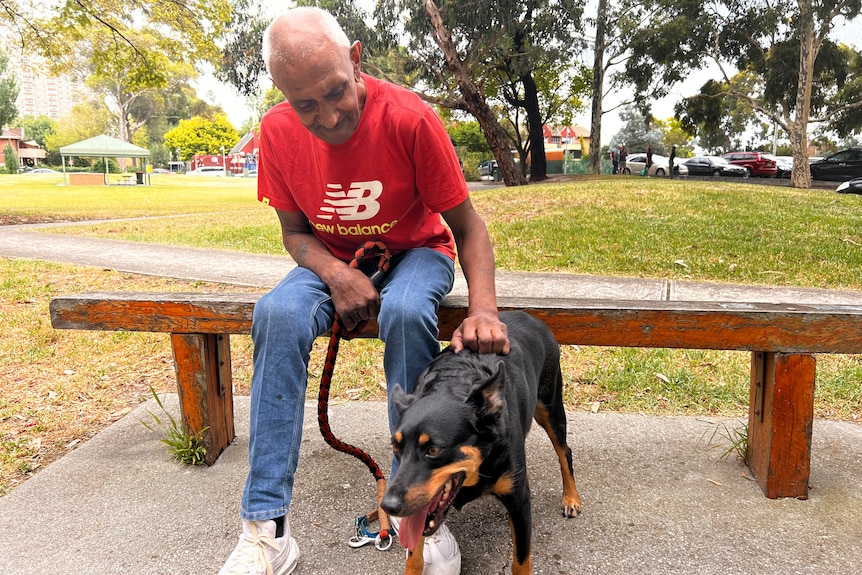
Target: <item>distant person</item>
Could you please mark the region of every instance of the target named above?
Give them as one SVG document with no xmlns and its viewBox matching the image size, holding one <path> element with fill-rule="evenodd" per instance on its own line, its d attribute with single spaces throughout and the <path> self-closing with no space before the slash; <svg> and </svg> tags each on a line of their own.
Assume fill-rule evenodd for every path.
<svg viewBox="0 0 862 575">
<path fill-rule="evenodd" d="M 626 174 L 627 165 L 626 167 L 627 150 L 625 145 L 621 144 L 619 147 L 619 174 Z"/>
<path fill-rule="evenodd" d="M 670 178 L 674 178 L 674 164 L 676 155 L 677 147 L 676 145 L 672 145 L 669 157 L 669 174 Z"/>
<path fill-rule="evenodd" d="M 507 327 L 499 319 L 496 305 L 493 251 L 485 224 L 474 209 L 457 158 L 443 124 L 431 108 L 410 91 L 361 73 L 361 43 L 351 43 L 332 14 L 316 8 L 295 8 L 278 17 L 264 32 L 262 51 L 268 74 L 287 100 L 267 111 L 261 122 L 258 200 L 276 210 L 284 246 L 298 266 L 255 304 L 252 327 L 254 348 L 248 457 L 249 469 L 240 509 L 241 533 L 220 575 L 286 575 L 296 570 L 300 552 L 288 521 L 304 420 L 309 354 L 315 340 L 329 330 L 336 313 L 348 331 L 367 320 L 377 320 L 384 346 L 383 365 L 390 391 L 399 383 L 409 394 L 419 374 L 440 350 L 437 307 L 453 285 L 456 252 L 468 283 L 469 313 L 451 336 L 453 350 L 467 348 L 484 353 L 509 353 Z M 458 575 L 461 561 L 459 546 L 445 524 L 425 542 L 425 574 Z M 382 240 L 394 258 L 379 293 L 362 271 L 348 267 L 355 251 L 369 240 Z M 394 405 L 389 412 L 390 432 L 398 422 Z M 357 566 L 357 572 L 377 572 L 373 565 Z M 306 536 L 313 538 L 315 527 L 306 525 Z"/>
<path fill-rule="evenodd" d="M 653 164 L 653 149 L 652 144 L 649 144 L 646 153 L 646 162 L 644 174 L 648 176 L 651 168 Z"/>
<path fill-rule="evenodd" d="M 610 152 L 610 158 L 612 165 L 612 174 L 617 174 L 619 165 L 619 152 L 617 148 L 612 148 Z"/>
</svg>

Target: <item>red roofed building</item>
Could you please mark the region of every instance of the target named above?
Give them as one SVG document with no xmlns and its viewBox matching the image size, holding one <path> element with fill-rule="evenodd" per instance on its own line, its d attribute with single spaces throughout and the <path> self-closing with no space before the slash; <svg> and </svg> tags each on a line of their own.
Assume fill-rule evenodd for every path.
<svg viewBox="0 0 862 575">
<path fill-rule="evenodd" d="M 260 135 L 253 129 L 249 130 L 229 152 L 229 161 L 228 168 L 233 175 L 242 175 L 252 170 L 257 170 L 257 163 L 260 146 Z"/>
<path fill-rule="evenodd" d="M 25 141 L 24 136 L 24 128 L 10 128 L 8 129 L 3 129 L 0 135 L 0 165 L 5 166 L 5 150 L 7 145 L 11 147 L 18 159 L 18 165 L 16 169 L 22 167 L 36 167 L 37 161 L 46 157 L 46 152 L 40 148 L 35 141 Z"/>
</svg>

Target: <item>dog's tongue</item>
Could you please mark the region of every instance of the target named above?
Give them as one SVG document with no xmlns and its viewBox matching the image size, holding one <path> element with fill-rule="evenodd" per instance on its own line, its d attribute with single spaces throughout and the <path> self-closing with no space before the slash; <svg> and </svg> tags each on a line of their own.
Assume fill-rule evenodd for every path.
<svg viewBox="0 0 862 575">
<path fill-rule="evenodd" d="M 399 540 L 403 546 L 412 552 L 415 548 L 425 528 L 425 522 L 427 515 L 429 506 L 410 516 L 402 518 L 398 533 Z"/>
</svg>

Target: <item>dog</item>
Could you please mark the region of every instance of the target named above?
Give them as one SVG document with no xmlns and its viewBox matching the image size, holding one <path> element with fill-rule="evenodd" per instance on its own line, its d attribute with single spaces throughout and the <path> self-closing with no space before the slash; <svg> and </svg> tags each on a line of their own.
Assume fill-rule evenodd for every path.
<svg viewBox="0 0 862 575">
<path fill-rule="evenodd" d="M 391 398 L 400 419 L 392 436 L 392 445 L 398 467 L 381 500 L 381 508 L 389 514 L 400 518 L 399 540 L 408 550 L 406 575 L 420 575 L 424 569 L 423 554 L 424 538 L 436 533 L 452 506 L 458 508 L 488 492 L 500 500 L 508 512 L 513 544 L 512 574 L 519 575 L 531 574 L 531 500 L 526 469 L 525 440 L 533 418 L 546 431 L 557 454 L 563 481 L 562 514 L 568 518 L 580 514 L 582 505 L 573 474 L 571 451 L 566 442 L 566 420 L 563 402 L 559 347 L 547 324 L 523 312 L 502 312 L 499 318 L 507 325 L 511 351 L 507 356 L 476 353 L 466 349 L 456 354 L 449 348 L 442 351 L 419 376 L 413 394 L 406 394 L 397 383 Z"/>
</svg>

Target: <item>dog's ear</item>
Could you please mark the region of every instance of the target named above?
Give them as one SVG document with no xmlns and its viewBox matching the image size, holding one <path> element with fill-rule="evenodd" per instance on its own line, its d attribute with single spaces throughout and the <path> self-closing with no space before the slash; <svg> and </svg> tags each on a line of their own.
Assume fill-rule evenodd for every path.
<svg viewBox="0 0 862 575">
<path fill-rule="evenodd" d="M 391 401 L 399 417 L 409 406 L 413 404 L 415 400 L 414 396 L 406 393 L 400 384 L 395 383 L 391 393 Z"/>
<path fill-rule="evenodd" d="M 468 400 L 477 406 L 477 410 L 480 415 L 494 415 L 506 411 L 506 401 L 503 388 L 505 377 L 505 367 L 504 362 L 500 361 L 495 372 L 486 379 L 480 381 L 474 384 L 470 392 Z"/>
</svg>

